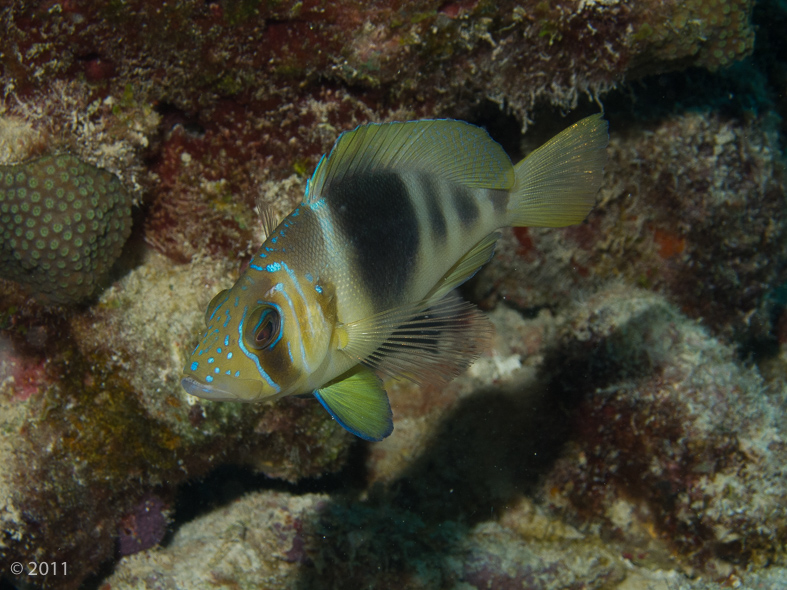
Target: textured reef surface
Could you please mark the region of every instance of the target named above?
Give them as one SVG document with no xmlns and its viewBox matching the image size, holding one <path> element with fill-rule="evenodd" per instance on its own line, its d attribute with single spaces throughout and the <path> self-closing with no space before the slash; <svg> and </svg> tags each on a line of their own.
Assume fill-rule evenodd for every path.
<svg viewBox="0 0 787 590">
<path fill-rule="evenodd" d="M 0 191 L 0 221 L 2 225 L 2 266 L 5 278 L 28 286 L 36 293 L 58 303 L 73 303 L 92 295 L 100 279 L 104 277 L 120 254 L 123 246 L 131 231 L 131 200 L 115 177 L 68 154 L 45 156 L 25 163 L 0 167 L 0 175 L 3 179 Z"/>
<path fill-rule="evenodd" d="M 0 7 L 0 584 L 1 588 L 386 588 L 690 590 L 787 587 L 787 239 L 784 150 L 787 114 L 787 6 L 781 0 L 536 0 L 378 1 L 144 0 L 9 0 Z M 610 122 L 609 160 L 596 207 L 583 224 L 559 230 L 524 228 L 504 231 L 494 258 L 462 291 L 489 314 L 497 330 L 492 347 L 464 374 L 444 387 L 387 383 L 394 414 L 395 434 L 377 444 L 359 442 L 334 423 L 315 400 L 287 398 L 265 406 L 215 403 L 191 397 L 179 386 L 180 372 L 204 325 L 205 306 L 218 291 L 231 285 L 261 240 L 258 201 L 280 217 L 301 200 L 308 176 L 340 132 L 365 122 L 432 117 L 457 117 L 486 127 L 516 161 L 565 126 L 603 107 Z M 29 562 L 67 563 L 67 574 L 29 575 Z"/>
</svg>

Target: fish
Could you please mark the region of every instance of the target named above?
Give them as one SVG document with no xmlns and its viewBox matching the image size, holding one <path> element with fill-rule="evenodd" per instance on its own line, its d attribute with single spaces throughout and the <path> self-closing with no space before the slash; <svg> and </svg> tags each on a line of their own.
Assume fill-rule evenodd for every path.
<svg viewBox="0 0 787 590">
<path fill-rule="evenodd" d="M 492 334 L 490 321 L 477 307 L 461 299 L 455 291 L 491 259 L 502 227 L 560 227 L 582 222 L 593 207 L 602 179 L 608 141 L 608 123 L 600 113 L 576 122 L 514 165 L 504 150 L 483 128 L 459 120 L 437 119 L 366 124 L 341 134 L 308 181 L 303 201 L 271 231 L 233 287 L 217 293 L 205 310 L 206 331 L 185 365 L 181 385 L 191 395 L 215 401 L 257 402 L 292 395 L 313 395 L 343 428 L 364 440 L 379 441 L 393 433 L 393 417 L 383 378 L 407 379 L 420 384 L 444 384 L 457 376 L 482 353 Z"/>
</svg>

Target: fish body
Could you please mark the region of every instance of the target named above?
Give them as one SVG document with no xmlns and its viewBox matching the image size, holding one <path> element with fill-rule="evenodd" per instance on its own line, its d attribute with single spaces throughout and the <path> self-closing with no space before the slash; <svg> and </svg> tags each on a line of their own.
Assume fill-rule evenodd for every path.
<svg viewBox="0 0 787 590">
<path fill-rule="evenodd" d="M 393 429 L 390 405 L 377 374 L 408 378 L 417 382 L 444 382 L 454 377 L 479 355 L 491 330 L 483 313 L 451 293 L 491 258 L 500 228 L 508 226 L 563 226 L 582 221 L 593 205 L 600 182 L 608 138 L 606 121 L 596 114 L 572 126 L 514 166 L 499 144 L 480 128 L 455 120 L 433 120 L 364 125 L 340 136 L 328 156 L 323 157 L 308 184 L 304 201 L 273 230 L 235 285 L 214 297 L 206 312 L 207 330 L 186 365 L 181 385 L 192 395 L 214 400 L 251 402 L 311 392 L 343 427 L 366 440 L 382 440 Z"/>
</svg>

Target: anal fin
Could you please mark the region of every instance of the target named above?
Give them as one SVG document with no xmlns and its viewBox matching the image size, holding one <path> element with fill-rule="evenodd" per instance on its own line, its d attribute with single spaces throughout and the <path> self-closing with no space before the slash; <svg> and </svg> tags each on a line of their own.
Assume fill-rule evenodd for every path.
<svg viewBox="0 0 787 590">
<path fill-rule="evenodd" d="M 344 428 L 353 434 L 369 441 L 378 441 L 390 435 L 393 429 L 392 414 L 388 398 L 379 378 L 368 368 L 360 366 L 349 372 L 346 376 L 327 385 L 314 392 L 315 396 L 336 421 Z"/>
</svg>

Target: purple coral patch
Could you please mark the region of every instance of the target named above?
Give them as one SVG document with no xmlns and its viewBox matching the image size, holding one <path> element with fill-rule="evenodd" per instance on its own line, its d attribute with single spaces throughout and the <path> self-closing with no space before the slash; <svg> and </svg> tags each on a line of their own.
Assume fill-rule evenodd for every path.
<svg viewBox="0 0 787 590">
<path fill-rule="evenodd" d="M 119 550 L 120 555 L 130 555 L 157 545 L 163 538 L 167 530 L 168 521 L 164 512 L 166 505 L 160 498 L 151 495 L 143 498 L 129 513 L 122 517 L 118 526 Z"/>
</svg>

